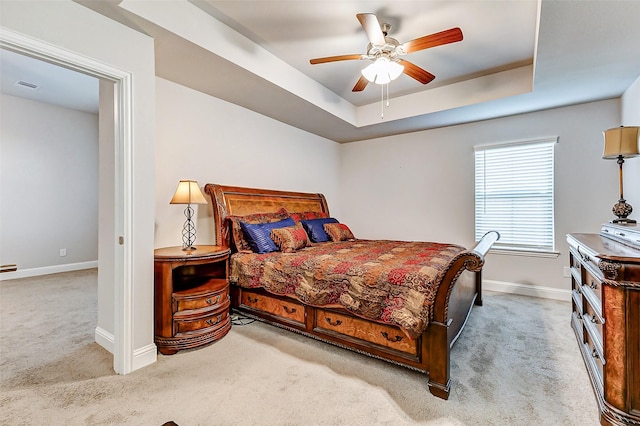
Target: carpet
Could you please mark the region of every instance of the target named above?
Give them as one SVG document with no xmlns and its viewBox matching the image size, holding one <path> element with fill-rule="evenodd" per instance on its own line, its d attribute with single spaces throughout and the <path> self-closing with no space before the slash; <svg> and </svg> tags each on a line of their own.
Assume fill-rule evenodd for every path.
<svg viewBox="0 0 640 426">
<path fill-rule="evenodd" d="M 569 303 L 489 292 L 484 293 L 484 306 L 474 308 L 466 328 L 452 352 L 452 390 L 448 402 L 434 397 L 427 390 L 426 375 L 319 342 L 259 322 L 233 327 L 226 337 L 206 347 L 169 356 L 159 355 L 156 363 L 127 375 L 115 375 L 112 356 L 93 341 L 97 315 L 97 271 L 90 270 L 0 282 L 0 425 L 163 425 L 169 418 L 181 426 L 211 425 L 597 425 L 598 407 L 569 322 L 571 308 Z"/>
</svg>

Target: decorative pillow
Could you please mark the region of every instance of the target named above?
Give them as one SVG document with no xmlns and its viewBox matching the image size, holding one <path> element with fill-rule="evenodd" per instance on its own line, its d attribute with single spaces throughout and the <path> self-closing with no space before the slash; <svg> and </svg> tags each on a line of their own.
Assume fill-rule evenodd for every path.
<svg viewBox="0 0 640 426">
<path fill-rule="evenodd" d="M 347 225 L 340 223 L 328 223 L 324 225 L 324 229 L 327 234 L 332 241 L 340 241 L 351 240 L 355 239 L 354 235 Z"/>
<path fill-rule="evenodd" d="M 273 229 L 271 232 L 271 238 L 280 249 L 282 252 L 289 253 L 295 252 L 297 250 L 309 246 L 310 243 L 306 232 L 300 223 L 296 223 L 295 226 Z"/>
<path fill-rule="evenodd" d="M 289 214 L 292 219 L 296 222 L 300 222 L 302 220 L 309 220 L 321 218 L 327 218 L 328 216 L 327 214 L 323 212 L 307 211 L 305 212 L 291 213 Z"/>
<path fill-rule="evenodd" d="M 272 231 L 277 228 L 287 227 L 296 225 L 291 218 L 288 218 L 277 222 L 251 224 L 241 221 L 240 224 L 247 241 L 253 252 L 258 253 L 267 253 L 279 250 L 270 236 Z"/>
<path fill-rule="evenodd" d="M 318 218 L 320 219 L 305 220 L 301 220 L 302 225 L 307 233 L 309 237 L 312 242 L 325 242 L 329 240 L 328 236 L 324 229 L 324 225 L 328 223 L 339 223 L 335 218 Z"/>
<path fill-rule="evenodd" d="M 243 231 L 240 224 L 241 221 L 250 224 L 275 222 L 280 221 L 289 217 L 288 212 L 283 208 L 274 213 L 259 213 L 243 216 L 230 215 L 224 219 L 230 221 L 232 238 L 238 252 L 246 252 L 251 253 L 252 251 L 248 241 L 245 239 Z"/>
</svg>

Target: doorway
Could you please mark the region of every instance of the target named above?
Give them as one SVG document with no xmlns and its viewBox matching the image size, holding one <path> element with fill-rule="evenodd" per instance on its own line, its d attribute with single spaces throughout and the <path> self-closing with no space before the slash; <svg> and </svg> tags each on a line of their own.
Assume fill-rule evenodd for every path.
<svg viewBox="0 0 640 426">
<path fill-rule="evenodd" d="M 132 109 L 133 99 L 131 81 L 131 74 L 92 59 L 25 36 L 3 28 L 0 34 L 0 48 L 5 49 L 100 79 L 100 117 L 108 119 L 109 130 L 100 136 L 99 145 L 109 145 L 113 161 L 106 165 L 109 184 L 101 178 L 99 184 L 100 197 L 113 207 L 105 210 L 102 219 L 110 222 L 111 226 L 99 227 L 99 270 L 113 271 L 111 276 L 99 277 L 98 306 L 107 308 L 101 320 L 100 312 L 96 332 L 96 342 L 111 352 L 114 358 L 114 371 L 119 374 L 126 374 L 134 370 L 133 349 L 133 293 L 132 278 L 133 274 L 131 242 L 133 213 L 132 208 L 133 169 L 132 156 Z M 110 139 L 103 141 L 103 137 Z"/>
</svg>

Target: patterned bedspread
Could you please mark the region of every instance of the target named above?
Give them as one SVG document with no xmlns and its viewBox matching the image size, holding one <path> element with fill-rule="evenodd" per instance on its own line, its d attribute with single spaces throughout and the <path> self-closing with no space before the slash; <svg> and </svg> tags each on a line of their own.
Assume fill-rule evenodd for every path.
<svg viewBox="0 0 640 426">
<path fill-rule="evenodd" d="M 359 316 L 369 319 L 399 326 L 411 337 L 417 338 L 427 326 L 437 289 L 449 265 L 466 250 L 458 245 L 422 242 L 381 241 L 373 240 L 357 240 L 317 244 L 292 253 L 277 252 L 264 254 L 236 253 L 231 256 L 230 281 L 244 288 L 262 288 L 272 293 L 291 296 L 307 304 L 325 307 L 342 307 Z"/>
</svg>

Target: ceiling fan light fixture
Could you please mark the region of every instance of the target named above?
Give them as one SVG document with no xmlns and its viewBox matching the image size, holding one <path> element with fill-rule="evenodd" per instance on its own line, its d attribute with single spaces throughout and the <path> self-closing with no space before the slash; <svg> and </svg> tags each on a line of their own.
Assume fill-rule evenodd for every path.
<svg viewBox="0 0 640 426">
<path fill-rule="evenodd" d="M 383 56 L 378 58 L 372 63 L 366 67 L 361 71 L 362 75 L 369 81 L 380 85 L 387 84 L 391 81 L 394 80 L 400 76 L 404 70 L 404 66 L 395 61 L 392 61 L 388 58 Z"/>
</svg>

